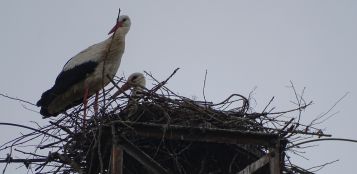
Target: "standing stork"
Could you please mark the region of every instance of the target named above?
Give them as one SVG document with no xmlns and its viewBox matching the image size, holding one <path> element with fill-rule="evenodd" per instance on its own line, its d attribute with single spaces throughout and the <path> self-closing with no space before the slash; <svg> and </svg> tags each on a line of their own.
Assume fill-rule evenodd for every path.
<svg viewBox="0 0 357 174">
<path fill-rule="evenodd" d="M 108 34 L 113 34 L 112 36 L 105 40 L 89 47 L 73 57 L 64 65 L 63 69 L 57 77 L 53 87 L 42 94 L 41 99 L 35 104 L 41 108 L 40 112 L 44 119 L 45 118 L 58 115 L 60 113 L 83 102 L 84 106 L 84 119 L 86 115 L 87 98 L 96 93 L 96 100 L 98 96 L 98 91 L 107 85 L 110 81 L 107 77 L 113 78 L 118 70 L 125 47 L 125 37 L 129 30 L 131 25 L 130 17 L 123 15 L 118 18 L 116 25 L 112 28 Z M 98 106 L 96 105 L 97 101 L 96 101 L 94 109 L 96 110 Z"/>
</svg>

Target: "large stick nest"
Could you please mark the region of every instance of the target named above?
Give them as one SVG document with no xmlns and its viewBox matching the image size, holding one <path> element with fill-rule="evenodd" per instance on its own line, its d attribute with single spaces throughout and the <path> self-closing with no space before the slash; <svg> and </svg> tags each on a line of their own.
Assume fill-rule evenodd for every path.
<svg viewBox="0 0 357 174">
<path fill-rule="evenodd" d="M 124 81 L 120 79 L 113 79 L 113 86 L 103 91 L 99 99 L 100 109 L 99 113 L 93 113 L 93 104 L 89 105 L 87 120 L 83 120 L 83 106 L 81 105 L 69 110 L 57 118 L 52 118 L 47 126 L 39 126 L 36 131 L 23 135 L 1 146 L 1 150 L 8 150 L 28 144 L 36 145 L 34 152 L 30 153 L 19 150 L 15 151 L 26 157 L 17 161 L 24 163 L 29 170 L 38 173 L 110 173 L 112 147 L 115 141 L 121 141 L 113 137 L 114 131 L 140 150 L 148 155 L 160 165 L 171 173 L 185 174 L 194 173 L 237 173 L 248 165 L 269 153 L 268 147 L 264 145 L 251 143 L 227 143 L 219 139 L 208 142 L 196 141 L 189 139 L 183 139 L 167 138 L 173 133 L 170 128 L 185 129 L 194 133 L 194 128 L 203 131 L 233 131 L 271 135 L 281 140 L 282 172 L 287 173 L 294 173 L 309 172 L 291 163 L 285 152 L 289 151 L 295 153 L 297 148 L 294 144 L 315 136 L 327 136 L 319 129 L 313 128 L 314 122 L 304 125 L 300 122 L 301 112 L 312 103 L 305 103 L 301 96 L 296 96 L 298 105 L 294 109 L 282 112 L 266 111 L 271 101 L 262 112 L 255 112 L 250 106 L 250 98 L 239 94 L 232 94 L 224 101 L 217 103 L 198 101 L 178 95 L 165 86 L 168 80 L 174 75 L 175 71 L 169 78 L 161 82 L 157 81 L 151 74 L 146 73 L 155 85 L 150 89 L 144 89 L 137 97 L 129 94 L 124 94 L 114 99 L 110 97 Z M 124 173 L 150 173 L 147 168 L 125 151 L 123 167 Z M 137 133 L 135 129 L 137 125 L 159 127 L 161 131 L 159 138 L 150 137 Z M 11 162 L 16 162 L 12 150 L 4 161 Z M 268 165 L 260 169 L 257 173 L 269 173 Z M 89 100 L 93 103 L 93 97 Z"/>
</svg>

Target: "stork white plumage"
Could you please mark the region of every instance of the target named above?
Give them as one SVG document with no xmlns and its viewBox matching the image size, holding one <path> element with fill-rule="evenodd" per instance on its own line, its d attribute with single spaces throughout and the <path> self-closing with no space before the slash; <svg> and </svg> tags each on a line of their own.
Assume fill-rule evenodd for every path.
<svg viewBox="0 0 357 174">
<path fill-rule="evenodd" d="M 127 119 L 129 118 L 133 119 L 137 118 L 135 116 L 138 110 L 138 105 L 143 95 L 141 92 L 145 89 L 146 82 L 145 77 L 142 73 L 137 73 L 139 72 L 131 74 L 128 78 L 127 81 L 112 97 L 114 99 L 119 95 L 127 90 L 131 89 L 131 93 L 128 99 L 128 102 L 125 110 L 128 111 L 126 116 L 123 117 L 123 119 Z"/>
<path fill-rule="evenodd" d="M 131 74 L 128 78 L 126 83 L 111 97 L 114 98 L 132 87 L 131 96 L 138 96 L 138 93 L 144 89 L 146 85 L 146 81 L 145 77 L 142 73 L 138 72 Z"/>
<path fill-rule="evenodd" d="M 91 46 L 74 56 L 64 65 L 63 69 L 58 76 L 53 87 L 42 94 L 41 99 L 37 102 L 37 106 L 41 107 L 40 113 L 45 118 L 58 115 L 60 113 L 70 108 L 79 104 L 83 101 L 84 105 L 84 109 L 86 109 L 87 99 L 90 96 L 96 93 L 110 82 L 110 81 L 107 77 L 113 78 L 118 70 L 125 47 L 125 37 L 130 28 L 131 24 L 130 18 L 125 15 L 121 15 L 118 19 L 116 24 L 108 34 L 114 33 L 113 35 L 107 39 L 101 42 Z M 83 115 L 87 115 L 85 111 Z"/>
</svg>

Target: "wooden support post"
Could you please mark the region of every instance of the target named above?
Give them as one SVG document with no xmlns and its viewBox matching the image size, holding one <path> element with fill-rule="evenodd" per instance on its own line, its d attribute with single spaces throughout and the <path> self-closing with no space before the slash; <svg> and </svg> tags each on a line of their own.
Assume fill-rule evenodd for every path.
<svg viewBox="0 0 357 174">
<path fill-rule="evenodd" d="M 119 137 L 116 132 L 116 130 L 114 124 L 112 126 L 112 137 L 113 135 L 112 142 L 113 140 L 112 147 L 111 170 L 111 174 L 123 174 L 123 150 L 120 148 L 119 143 Z"/>
<path fill-rule="evenodd" d="M 269 150 L 271 154 L 272 158 L 271 156 L 270 165 L 270 174 L 281 174 L 281 170 L 280 161 L 281 157 L 280 156 L 280 140 L 279 140 L 277 141 L 276 142 L 275 147 L 271 148 L 269 148 Z"/>
<path fill-rule="evenodd" d="M 112 174 L 123 174 L 123 150 L 119 147 L 117 146 L 113 146 L 112 153 Z"/>
<path fill-rule="evenodd" d="M 271 157 L 270 153 L 266 155 L 265 155 L 256 161 L 246 167 L 237 174 L 251 174 L 258 170 L 262 167 L 266 165 L 270 161 Z"/>
</svg>

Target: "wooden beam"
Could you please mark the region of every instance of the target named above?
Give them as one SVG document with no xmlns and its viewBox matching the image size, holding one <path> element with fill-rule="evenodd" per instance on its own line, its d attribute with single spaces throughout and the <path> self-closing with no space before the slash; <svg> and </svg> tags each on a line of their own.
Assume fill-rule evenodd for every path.
<svg viewBox="0 0 357 174">
<path fill-rule="evenodd" d="M 123 150 L 120 148 L 119 143 L 119 137 L 115 128 L 115 127 L 114 123 L 111 127 L 112 135 L 112 146 L 111 163 L 111 174 L 123 174 Z"/>
<path fill-rule="evenodd" d="M 147 169 L 151 172 L 149 173 L 160 174 L 169 174 L 169 171 L 164 168 L 158 163 L 154 160 L 148 155 L 142 151 L 135 145 L 133 144 L 123 136 L 120 136 L 120 141 L 119 143 L 121 148 L 127 153 L 135 159 L 140 163 Z"/>
<path fill-rule="evenodd" d="M 270 158 L 270 154 L 266 154 L 268 155 L 265 155 L 256 161 L 246 167 L 237 174 L 253 174 L 251 173 L 255 172 L 264 166 L 268 163 L 269 163 L 271 156 Z"/>
<path fill-rule="evenodd" d="M 112 154 L 112 165 L 111 165 L 112 167 L 111 172 L 112 170 L 111 174 L 123 174 L 123 151 L 120 147 L 115 145 L 114 147 L 113 145 Z"/>
<path fill-rule="evenodd" d="M 281 158 L 280 153 L 280 141 L 277 141 L 277 142 L 274 148 L 269 148 L 269 150 L 272 155 L 272 157 L 270 161 L 270 174 L 281 174 L 281 168 L 280 163 L 281 165 L 280 160 Z"/>
<path fill-rule="evenodd" d="M 163 138 L 167 139 L 187 141 L 200 142 L 221 143 L 230 144 L 254 144 L 261 145 L 269 147 L 274 147 L 276 142 L 279 137 L 277 134 L 273 134 L 263 133 L 251 131 L 244 131 L 224 129 L 212 128 L 203 128 L 191 127 L 175 125 L 157 124 L 151 123 L 137 123 L 126 121 L 115 121 L 113 122 L 125 124 L 128 129 L 122 131 L 129 134 L 134 134 L 139 135 L 145 137 L 162 139 Z"/>
</svg>

